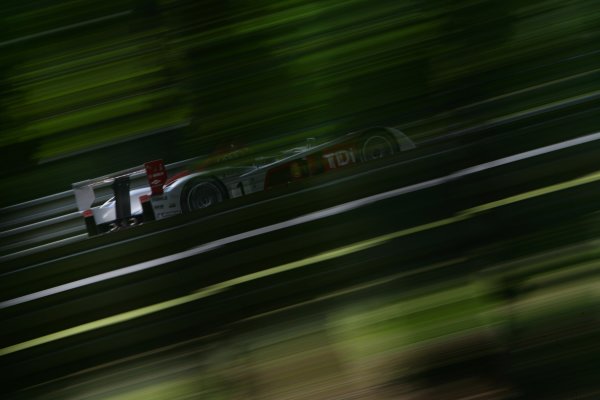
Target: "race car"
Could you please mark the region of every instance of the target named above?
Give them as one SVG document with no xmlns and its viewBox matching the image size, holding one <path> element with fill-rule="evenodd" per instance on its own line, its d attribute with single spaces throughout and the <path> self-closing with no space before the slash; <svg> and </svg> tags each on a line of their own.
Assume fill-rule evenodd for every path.
<svg viewBox="0 0 600 400">
<path fill-rule="evenodd" d="M 312 138 L 301 146 L 270 155 L 255 158 L 244 164 L 230 162 L 235 158 L 232 154 L 240 154 L 239 150 L 205 159 L 199 163 L 200 167 L 183 170 L 168 179 L 165 166 L 161 160 L 150 161 L 142 167 L 137 167 L 99 178 L 73 184 L 77 205 L 83 216 L 90 236 L 114 231 L 153 220 L 158 220 L 208 207 L 226 200 L 246 195 L 349 166 L 387 157 L 414 148 L 414 143 L 398 129 L 387 127 L 375 127 L 353 132 L 319 144 Z M 93 207 L 96 197 L 93 189 L 111 183 L 114 196 L 99 206 Z M 144 173 L 149 185 L 130 190 L 131 177 Z"/>
</svg>

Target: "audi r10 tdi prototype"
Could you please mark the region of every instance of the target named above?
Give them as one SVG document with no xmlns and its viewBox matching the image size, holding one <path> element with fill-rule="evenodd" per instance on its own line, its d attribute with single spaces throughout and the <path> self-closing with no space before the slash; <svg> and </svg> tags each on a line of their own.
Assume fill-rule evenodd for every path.
<svg viewBox="0 0 600 400">
<path fill-rule="evenodd" d="M 73 184 L 77 204 L 84 217 L 89 235 L 113 231 L 154 219 L 159 220 L 175 215 L 205 208 L 228 199 L 242 196 L 349 166 L 387 157 L 415 147 L 414 143 L 398 129 L 386 127 L 378 127 L 353 132 L 317 145 L 313 140 L 308 140 L 303 146 L 287 150 L 273 156 L 256 158 L 244 165 L 228 162 L 228 154 L 218 157 L 218 162 L 208 166 L 206 162 L 201 170 L 184 170 L 168 179 L 165 167 L 161 160 L 145 163 L 144 168 L 138 167 L 99 178 Z M 111 183 L 115 196 L 99 206 L 93 206 L 96 199 L 94 189 Z M 130 177 L 140 174 L 145 171 L 149 186 L 130 190 Z"/>
</svg>

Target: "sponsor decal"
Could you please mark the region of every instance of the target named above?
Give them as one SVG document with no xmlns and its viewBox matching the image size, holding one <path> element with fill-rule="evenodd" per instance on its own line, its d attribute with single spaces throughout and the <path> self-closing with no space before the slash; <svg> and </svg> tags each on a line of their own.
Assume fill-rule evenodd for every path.
<svg viewBox="0 0 600 400">
<path fill-rule="evenodd" d="M 351 163 L 356 163 L 356 159 L 354 151 L 351 147 L 350 149 L 343 149 L 330 153 L 323 154 L 323 156 L 327 162 L 328 169 L 333 169 L 345 166 Z"/>
<path fill-rule="evenodd" d="M 154 160 L 144 164 L 148 181 L 150 185 L 153 195 L 158 195 L 163 194 L 163 187 L 167 179 L 167 173 L 164 164 L 163 160 Z"/>
<path fill-rule="evenodd" d="M 160 211 L 156 212 L 155 210 L 155 215 L 157 220 L 165 219 L 165 218 L 173 216 L 180 214 L 180 211 L 178 210 L 173 210 L 169 211 Z"/>
<path fill-rule="evenodd" d="M 176 215 L 181 213 L 180 207 L 176 201 L 165 194 L 157 196 L 152 196 L 151 201 L 155 216 L 157 220 L 163 219 L 170 216 Z"/>
</svg>

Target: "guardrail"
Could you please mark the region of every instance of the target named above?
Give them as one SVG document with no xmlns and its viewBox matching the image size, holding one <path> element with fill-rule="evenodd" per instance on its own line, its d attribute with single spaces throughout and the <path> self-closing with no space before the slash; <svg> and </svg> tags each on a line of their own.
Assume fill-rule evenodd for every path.
<svg viewBox="0 0 600 400">
<path fill-rule="evenodd" d="M 0 243 L 0 256 L 21 252 L 26 249 L 69 238 L 77 237 L 81 240 L 87 236 L 85 226 L 77 207 L 73 190 L 66 191 L 10 206 L 0 209 Z M 96 198 L 95 204 L 101 204 L 113 196 L 110 184 L 106 183 L 95 188 Z M 145 174 L 141 171 L 131 174 L 131 185 L 133 189 L 148 186 Z M 166 166 L 167 170 L 172 174 L 180 171 L 188 164 L 197 158 L 172 163 Z"/>
</svg>

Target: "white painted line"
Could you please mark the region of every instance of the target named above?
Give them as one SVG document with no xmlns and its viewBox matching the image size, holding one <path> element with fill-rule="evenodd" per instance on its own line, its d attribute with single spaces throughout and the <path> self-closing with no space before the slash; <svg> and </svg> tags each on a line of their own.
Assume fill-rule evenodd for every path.
<svg viewBox="0 0 600 400">
<path fill-rule="evenodd" d="M 80 217 L 80 212 L 70 212 L 72 213 L 65 214 L 36 222 L 26 225 L 22 225 L 18 227 L 0 231 L 0 238 L 16 235 L 25 232 L 41 228 L 49 225 L 53 225 L 61 223 L 75 219 Z M 83 226 L 81 230 L 83 230 Z"/>
<path fill-rule="evenodd" d="M 444 184 L 486 170 L 564 149 L 595 141 L 600 140 L 600 131 L 592 134 L 517 154 L 463 169 L 442 177 L 429 180 L 345 203 L 288 220 L 213 241 L 188 250 L 82 279 L 1 302 L 0 309 L 7 308 L 53 295 L 156 267 L 211 251 L 226 245 L 254 237 L 325 218 L 344 213 L 373 203 Z"/>
<path fill-rule="evenodd" d="M 37 205 L 68 197 L 73 196 L 72 189 L 67 191 L 61 192 L 54 194 L 35 199 L 12 205 L 0 208 L 0 213 L 8 213 L 19 209 Z"/>
<path fill-rule="evenodd" d="M 391 240 L 462 221 L 479 212 L 490 209 L 572 187 L 600 180 L 600 170 L 596 173 L 541 189 L 528 192 L 498 202 L 494 202 L 470 209 L 448 218 L 425 224 L 408 228 L 392 233 L 379 236 L 302 259 L 235 278 L 202 288 L 190 294 L 147 306 L 117 314 L 94 321 L 86 323 L 0 349 L 0 357 L 9 354 L 54 341 L 127 321 L 163 311 L 212 296 L 244 283 L 296 269 L 305 267 L 344 256 L 383 244 Z M 336 292 L 341 295 L 351 292 L 353 288 Z M 450 264 L 445 263 L 437 264 L 436 268 L 454 264 L 451 259 Z M 357 289 L 372 287 L 368 285 L 358 287 Z M 454 261 L 461 262 L 461 258 Z M 401 274 L 410 274 L 409 271 Z M 388 282 L 384 279 L 381 283 Z"/>
<path fill-rule="evenodd" d="M 597 92 L 593 92 L 592 95 L 588 94 L 556 103 L 552 103 L 539 107 L 534 110 L 527 110 L 525 115 L 510 115 L 472 127 L 463 129 L 422 141 L 419 145 L 442 140 L 446 138 L 458 136 L 491 126 L 509 122 L 523 118 L 529 115 L 529 113 L 534 114 L 570 105 L 570 103 L 578 103 L 597 97 Z M 42 246 L 35 247 L 22 251 L 2 256 L 0 256 L 0 263 L 39 252 L 48 248 L 58 247 L 68 242 L 59 241 L 53 243 L 52 247 Z M 291 196 L 296 194 L 314 190 L 349 180 L 349 178 L 344 178 L 336 181 L 274 198 L 238 208 L 240 209 Z M 46 202 L 44 198 L 33 200 L 0 209 L 0 213 L 12 211 L 12 209 L 23 208 L 30 205 Z M 13 226 L 33 220 L 40 219 L 34 215 L 11 220 L 6 223 L 0 223 L 0 226 Z M 50 262 L 55 262 L 75 255 L 70 255 L 26 267 L 19 270 L 35 268 L 46 264 Z M 219 216 L 232 211 L 228 210 L 205 218 L 181 225 L 179 226 L 185 226 Z M 357 174 L 356 176 L 360 176 L 394 166 L 405 162 L 401 162 L 378 168 L 378 169 Z M 100 250 L 112 246 L 106 245 L 82 252 L 77 253 L 77 255 L 83 254 L 87 252 Z M 37 214 L 39 216 L 44 214 L 53 215 L 57 214 L 56 210 L 47 210 Z M 153 235 L 147 234 L 120 242 L 125 243 L 129 241 L 136 240 Z M 190 159 L 169 165 L 167 169 L 180 165 L 194 159 Z M 69 210 L 76 208 L 74 204 L 62 208 Z M 72 191 L 62 192 L 67 193 L 72 195 Z M 62 194 L 47 196 L 49 198 Z M 589 71 L 583 74 L 594 72 L 595 71 Z M 0 274 L 1 277 L 6 274 Z M 413 125 L 409 123 L 407 126 Z"/>
<path fill-rule="evenodd" d="M 51 249 L 60 246 L 69 244 L 74 243 L 85 240 L 89 237 L 87 233 L 84 233 L 55 241 L 47 243 L 31 248 L 15 252 L 5 256 L 0 256 L 0 262 L 5 261 L 16 258 L 23 255 L 26 255 Z M 0 274 L 0 276 L 11 274 L 9 273 Z"/>
</svg>

